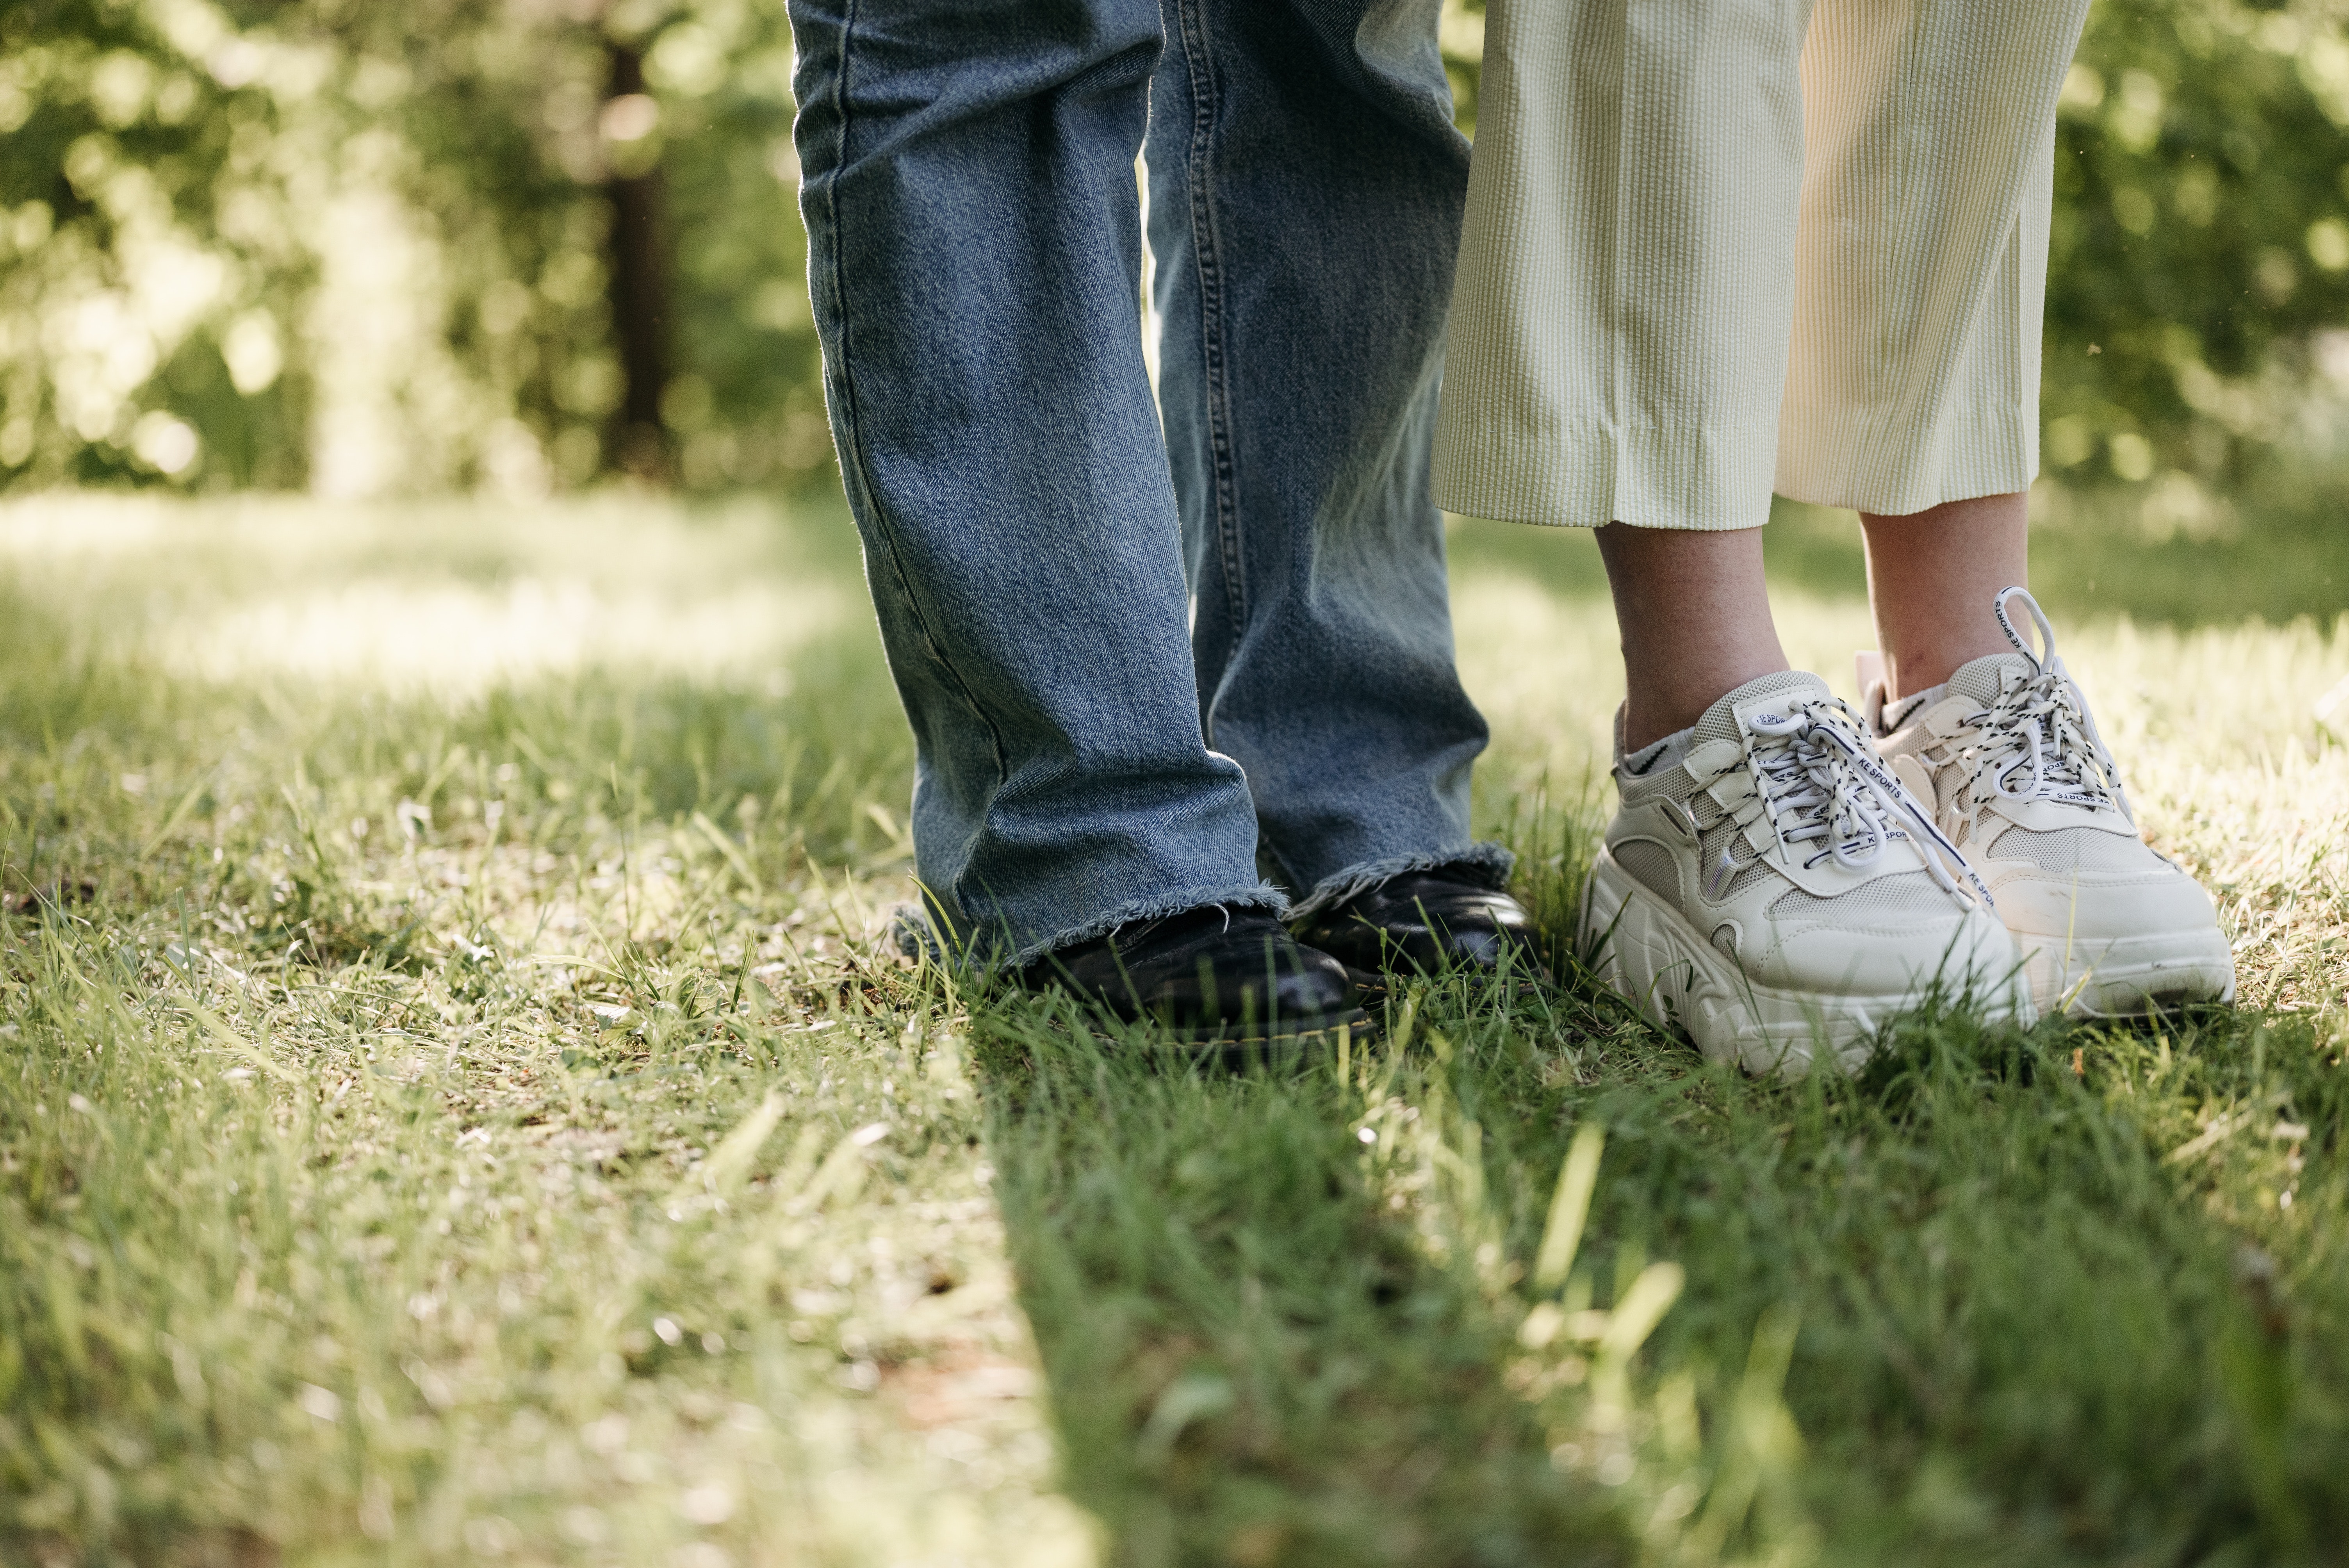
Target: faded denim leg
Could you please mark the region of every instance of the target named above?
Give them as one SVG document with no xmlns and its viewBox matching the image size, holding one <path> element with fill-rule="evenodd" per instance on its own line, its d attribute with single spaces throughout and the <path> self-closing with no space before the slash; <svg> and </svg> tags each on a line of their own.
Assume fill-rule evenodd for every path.
<svg viewBox="0 0 2349 1568">
<path fill-rule="evenodd" d="M 913 837 L 932 912 L 968 956 L 1016 964 L 1133 921 L 1215 903 L 1282 907 L 1255 871 L 1256 816 L 1240 766 L 1206 748 L 1192 675 L 1180 531 L 1161 432 L 1140 348 L 1140 214 L 1133 169 L 1163 35 L 1154 0 L 791 0 L 812 292 L 824 352 L 829 408 L 891 669 L 917 740 Z"/>
<path fill-rule="evenodd" d="M 1454 673 L 1441 516 L 1429 498 L 1429 452 L 1468 166 L 1434 36 L 1438 0 L 1162 0 L 1167 46 L 1154 88 L 1147 154 L 1156 307 L 1164 324 L 1159 387 L 1194 596 L 1198 701 L 1208 742 L 1246 768 L 1265 845 L 1311 911 L 1409 871 L 1451 866 L 1497 887 L 1510 869 L 1506 851 L 1471 839 L 1468 779 L 1488 733 Z"/>
</svg>

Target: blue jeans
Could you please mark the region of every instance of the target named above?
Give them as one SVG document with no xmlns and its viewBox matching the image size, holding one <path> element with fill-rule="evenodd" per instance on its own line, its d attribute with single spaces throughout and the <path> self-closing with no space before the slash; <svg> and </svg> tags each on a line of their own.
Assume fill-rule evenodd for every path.
<svg viewBox="0 0 2349 1568">
<path fill-rule="evenodd" d="M 987 959 L 1019 963 L 1133 922 L 1212 904 L 1291 908 L 1259 868 L 1258 844 L 1305 912 L 1412 870 L 1450 866 L 1497 886 L 1509 857 L 1469 836 L 1469 771 L 1487 732 L 1454 674 L 1440 517 L 1428 498 L 1428 452 L 1467 165 L 1433 36 L 1437 0 L 791 0 L 811 281 L 833 429 L 891 669 L 917 739 L 913 839 L 933 915 Z M 1155 404 L 1140 339 L 1142 222 L 1133 164 L 1145 133 L 1162 360 Z"/>
</svg>

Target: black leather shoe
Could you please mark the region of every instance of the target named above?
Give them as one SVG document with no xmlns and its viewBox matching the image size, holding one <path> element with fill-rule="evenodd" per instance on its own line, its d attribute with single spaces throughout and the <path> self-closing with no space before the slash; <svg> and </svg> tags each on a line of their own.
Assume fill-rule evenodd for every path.
<svg viewBox="0 0 2349 1568">
<path fill-rule="evenodd" d="M 1368 1023 L 1344 965 L 1327 954 L 1298 944 L 1282 923 L 1260 911 L 1211 906 L 1158 921 L 1139 922 L 1038 960 L 1013 976 L 1024 989 L 1057 987 L 1124 1019 L 1154 1018 L 1190 1041 L 1228 1049 L 1258 1044 L 1282 1047 L 1306 1044 L 1344 1024 L 1361 1028 Z"/>
<path fill-rule="evenodd" d="M 1547 982 L 1550 973 L 1540 959 L 1526 911 L 1509 895 L 1442 870 L 1404 873 L 1308 919 L 1294 933 L 1300 943 L 1338 958 L 1360 985 L 1382 988 L 1387 975 L 1408 968 L 1431 976 L 1450 971 L 1467 970 L 1490 977 L 1506 965 L 1512 978 Z"/>
</svg>

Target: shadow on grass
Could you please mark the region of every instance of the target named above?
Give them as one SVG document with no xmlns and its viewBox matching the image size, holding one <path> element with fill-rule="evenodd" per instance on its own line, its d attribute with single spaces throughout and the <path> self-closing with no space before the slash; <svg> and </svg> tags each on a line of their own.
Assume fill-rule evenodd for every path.
<svg viewBox="0 0 2349 1568">
<path fill-rule="evenodd" d="M 2078 1029 L 2054 1022 L 2022 1037 L 1953 1013 L 1904 1019 L 1859 1079 L 1765 1084 L 1712 1068 L 1607 1070 L 1587 1111 L 1609 1126 L 1609 1168 L 1591 1220 L 1596 1248 L 1657 1253 L 1688 1267 L 1688 1294 L 1651 1347 L 1659 1366 L 1693 1368 L 1708 1408 L 1719 1402 L 1715 1368 L 1734 1366 L 1756 1314 L 1791 1301 L 1804 1324 L 1785 1397 L 1811 1447 L 1803 1489 L 1836 1561 L 2320 1562 L 2349 1521 L 2349 1494 L 2332 1463 L 2344 1441 L 2343 1267 L 2338 1196 L 2282 1225 L 2271 1183 L 2291 1180 L 2271 1114 L 2216 1167 L 2166 1159 L 2213 1109 L 2324 1103 L 2312 1125 L 2339 1128 L 2339 1091 L 2327 1042 L 2303 1020 L 2264 1021 L 2217 1012 L 2147 1029 Z M 1562 1147 L 1553 1114 L 1498 1085 L 1486 1148 L 1539 1169 Z"/>
<path fill-rule="evenodd" d="M 1628 1562 L 1630 1543 L 1593 1488 L 1555 1472 L 1533 1411 L 1502 1379 L 1511 1326 L 1495 1322 L 1460 1270 L 1433 1262 L 1416 1228 L 1416 1205 L 1381 1186 L 1358 1137 L 1373 1045 L 1287 1072 L 1208 1073 L 1140 1030 L 1097 1040 L 1072 1007 L 1050 1001 L 999 1003 L 979 1021 L 990 1105 L 988 1147 L 1026 1308 L 1042 1351 L 1066 1450 L 1071 1492 L 1109 1523 L 1123 1563 Z"/>
<path fill-rule="evenodd" d="M 1756 1325 L 1789 1309 L 1801 1324 L 1784 1398 L 1806 1443 L 1771 1534 L 1724 1540 L 1837 1563 L 2313 1563 L 2337 1561 L 2349 1515 L 2349 1176 L 2340 1154 L 2349 1092 L 2332 1025 L 2217 1008 L 2133 1025 L 1990 1026 L 1961 1011 L 1930 1010 L 1899 1022 L 1857 1079 L 1752 1080 L 1663 1039 L 1575 976 L 1537 1006 L 1495 1005 L 1444 987 L 1415 994 L 1416 1045 L 1383 1080 L 1323 1059 L 1286 1075 L 1204 1076 L 1138 1034 L 1097 1041 L 1071 1010 L 1021 1001 L 981 1012 L 989 1145 L 1023 1295 L 1049 1371 L 1074 1495 L 1106 1519 L 1126 1563 L 1605 1561 L 1638 1551 L 1647 1519 L 1548 1465 L 1511 1332 L 1463 1259 L 1431 1250 L 1427 1195 L 1378 1176 L 1355 1141 L 1371 1099 L 1475 1130 L 1476 1186 L 1498 1242 L 1484 1275 L 1529 1274 L 1556 1177 L 1578 1127 L 1603 1126 L 1607 1152 L 1567 1305 L 1616 1303 L 1651 1260 L 1683 1265 L 1687 1289 L 1642 1352 L 1643 1387 L 1684 1387 L 1701 1419 L 1707 1475 L 1721 1476 Z M 1525 893 L 1555 934 L 1581 861 L 1576 833 L 1534 818 Z"/>
</svg>

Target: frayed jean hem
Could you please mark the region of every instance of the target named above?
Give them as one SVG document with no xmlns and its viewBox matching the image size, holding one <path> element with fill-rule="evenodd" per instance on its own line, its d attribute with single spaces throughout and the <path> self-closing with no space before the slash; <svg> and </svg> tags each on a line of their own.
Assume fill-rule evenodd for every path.
<svg viewBox="0 0 2349 1568">
<path fill-rule="evenodd" d="M 1165 919 L 1207 907 L 1261 910 L 1278 918 L 1287 918 L 1289 902 L 1276 887 L 1260 882 L 1181 891 L 1120 905 L 1100 916 L 1007 952 L 1009 943 L 984 941 L 985 927 L 973 929 L 971 941 L 957 952 L 940 934 L 934 913 L 916 904 L 900 905 L 893 913 L 894 934 L 900 952 L 909 958 L 926 958 L 952 967 L 959 961 L 982 974 L 998 975 L 1018 971 L 1050 954 L 1107 934 L 1126 925 Z"/>
<path fill-rule="evenodd" d="M 1228 909 L 1260 909 L 1278 919 L 1288 915 L 1288 898 L 1270 884 L 1259 882 L 1213 889 L 1188 890 L 1121 906 L 1097 918 L 1018 950 L 1001 967 L 1016 970 L 1050 954 L 1109 934 L 1124 925 L 1164 919 L 1212 906 Z"/>
<path fill-rule="evenodd" d="M 1485 841 L 1461 851 L 1392 857 L 1363 863 L 1327 878 L 1290 910 L 1288 919 L 1304 919 L 1371 891 L 1402 874 L 1443 870 L 1458 872 L 1495 891 L 1505 886 L 1516 862 L 1514 853 L 1497 842 Z"/>
</svg>

